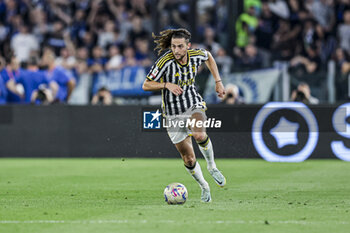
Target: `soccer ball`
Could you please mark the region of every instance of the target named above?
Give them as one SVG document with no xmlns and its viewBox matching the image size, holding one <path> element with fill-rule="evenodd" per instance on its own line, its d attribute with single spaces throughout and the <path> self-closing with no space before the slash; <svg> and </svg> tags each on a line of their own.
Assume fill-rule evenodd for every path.
<svg viewBox="0 0 350 233">
<path fill-rule="evenodd" d="M 172 183 L 165 187 L 164 194 L 165 202 L 167 202 L 169 204 L 184 204 L 186 201 L 188 197 L 188 193 L 186 188 L 183 184 L 179 183 Z"/>
</svg>

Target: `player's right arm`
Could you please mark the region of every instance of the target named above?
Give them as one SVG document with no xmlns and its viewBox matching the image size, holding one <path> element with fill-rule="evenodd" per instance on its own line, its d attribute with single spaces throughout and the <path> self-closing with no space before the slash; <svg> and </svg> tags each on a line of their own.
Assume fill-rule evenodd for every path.
<svg viewBox="0 0 350 233">
<path fill-rule="evenodd" d="M 164 75 L 166 68 L 164 65 L 167 59 L 163 57 L 163 64 L 160 63 L 162 63 L 162 59 L 153 66 L 148 74 L 146 79 L 143 84 L 143 90 L 148 91 L 157 91 L 165 89 L 167 89 L 177 96 L 182 94 L 183 93 L 183 89 L 177 85 L 172 83 L 166 82 L 160 82 L 162 76 Z"/>
<path fill-rule="evenodd" d="M 177 96 L 182 94 L 183 93 L 183 89 L 177 85 L 172 83 L 167 82 L 163 83 L 158 83 L 160 82 L 153 81 L 146 79 L 143 84 L 143 90 L 148 91 L 156 91 L 161 90 L 166 88 L 167 89 Z"/>
</svg>

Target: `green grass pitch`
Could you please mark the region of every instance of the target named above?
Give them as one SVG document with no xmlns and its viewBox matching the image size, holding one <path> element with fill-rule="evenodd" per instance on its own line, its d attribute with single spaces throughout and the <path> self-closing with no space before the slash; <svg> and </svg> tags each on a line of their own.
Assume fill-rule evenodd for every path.
<svg viewBox="0 0 350 233">
<path fill-rule="evenodd" d="M 204 159 L 200 161 L 203 172 L 211 187 L 213 203 L 200 203 L 200 188 L 184 169 L 181 159 L 0 159 L 0 233 L 28 233 L 123 232 L 234 232 L 276 232 L 280 233 L 297 232 L 350 232 L 350 164 L 339 160 L 311 160 L 301 163 L 270 163 L 260 160 L 217 159 L 217 164 L 227 179 L 226 188 L 219 188 L 209 176 Z M 165 186 L 172 182 L 181 182 L 187 187 L 190 199 L 183 205 L 168 205 L 164 202 L 163 193 Z"/>
</svg>

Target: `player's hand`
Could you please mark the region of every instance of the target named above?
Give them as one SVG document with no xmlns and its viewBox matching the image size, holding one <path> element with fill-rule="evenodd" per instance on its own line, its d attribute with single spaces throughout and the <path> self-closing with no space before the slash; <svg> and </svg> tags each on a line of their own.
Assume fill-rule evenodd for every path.
<svg viewBox="0 0 350 233">
<path fill-rule="evenodd" d="M 218 94 L 218 97 L 222 99 L 224 97 L 225 93 L 225 89 L 222 83 L 223 82 L 218 82 L 216 83 L 216 87 L 215 89 Z"/>
<path fill-rule="evenodd" d="M 171 91 L 174 95 L 178 96 L 182 94 L 183 93 L 183 89 L 177 85 L 172 83 L 168 83 L 167 81 L 166 86 L 166 88 Z"/>
</svg>

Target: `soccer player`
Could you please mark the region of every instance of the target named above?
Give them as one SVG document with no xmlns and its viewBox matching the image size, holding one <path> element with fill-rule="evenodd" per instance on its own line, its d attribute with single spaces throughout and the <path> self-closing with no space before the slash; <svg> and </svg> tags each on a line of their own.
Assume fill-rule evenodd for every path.
<svg viewBox="0 0 350 233">
<path fill-rule="evenodd" d="M 155 49 L 160 53 L 166 51 L 156 62 L 152 67 L 143 85 L 143 89 L 147 91 L 156 91 L 161 90 L 162 94 L 162 104 L 163 114 L 167 120 L 175 120 L 180 119 L 184 120 L 189 119 L 197 121 L 206 121 L 206 116 L 205 112 L 207 108 L 203 99 L 198 92 L 194 84 L 196 75 L 200 65 L 204 62 L 207 66 L 215 79 L 216 85 L 216 91 L 219 97 L 224 98 L 225 90 L 220 77 L 216 63 L 210 52 L 200 49 L 190 49 L 191 43 L 190 44 L 191 34 L 185 29 L 171 29 L 160 32 L 159 36 L 153 35 L 154 41 L 157 45 Z M 207 182 L 204 178 L 199 164 L 196 159 L 192 144 L 191 134 L 198 145 L 200 150 L 207 162 L 207 169 L 218 185 L 222 187 L 226 184 L 226 179 L 217 168 L 214 159 L 213 147 L 204 127 L 197 127 L 195 125 L 189 129 L 185 127 L 181 128 L 171 127 L 166 129 L 170 138 L 180 154 L 187 170 L 197 182 L 201 188 L 201 201 L 206 202 L 211 202 L 210 188 Z"/>
</svg>

